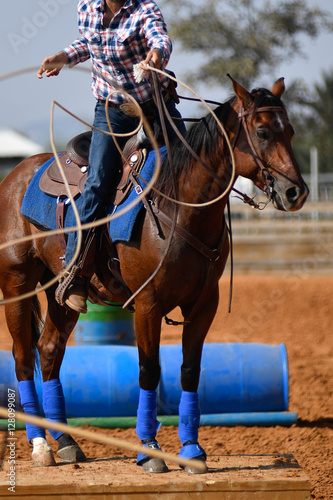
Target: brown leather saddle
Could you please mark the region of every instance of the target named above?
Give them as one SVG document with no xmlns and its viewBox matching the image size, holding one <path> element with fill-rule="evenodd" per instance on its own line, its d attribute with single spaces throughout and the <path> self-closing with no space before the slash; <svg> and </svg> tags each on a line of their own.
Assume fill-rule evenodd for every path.
<svg viewBox="0 0 333 500">
<path fill-rule="evenodd" d="M 88 162 L 91 137 L 91 132 L 85 132 L 75 137 L 67 144 L 65 152 L 60 153 L 59 160 L 69 185 L 70 191 L 74 198 L 83 192 L 88 170 Z M 125 159 L 119 169 L 119 182 L 114 194 L 110 198 L 110 204 L 119 205 L 126 199 L 134 185 L 139 186 L 135 176 L 140 173 L 145 161 L 147 153 L 146 149 L 140 148 L 137 137 L 133 136 L 126 144 L 123 151 Z M 41 176 L 39 184 L 40 189 L 47 194 L 58 198 L 56 217 L 58 228 L 62 228 L 64 221 L 65 200 L 69 196 L 57 162 L 55 159 Z M 108 261 L 108 269 L 112 274 L 122 295 L 119 291 L 116 300 L 128 301 L 131 293 L 122 279 L 116 250 L 110 239 L 106 225 L 99 236 L 103 241 Z M 96 243 L 95 232 L 88 237 L 79 259 L 79 266 L 72 266 L 82 271 L 88 268 L 88 275 L 91 275 L 90 269 L 91 261 Z M 89 300 L 93 303 L 108 305 L 103 299 L 97 288 L 90 284 L 89 293 Z M 66 288 L 71 281 L 67 278 L 68 284 L 65 279 L 57 289 L 57 299 L 60 304 L 64 304 L 64 295 Z M 64 254 L 66 250 L 66 241 L 65 236 L 62 232 L 59 236 L 59 241 Z M 112 293 L 107 300 L 114 301 L 114 297 Z M 126 308 L 132 310 L 131 303 Z"/>
<path fill-rule="evenodd" d="M 65 152 L 60 153 L 59 159 L 70 189 L 71 194 L 74 198 L 84 191 L 84 186 L 88 171 L 88 165 L 89 151 L 91 139 L 91 132 L 85 132 L 75 137 L 68 142 Z M 111 201 L 114 205 L 120 205 L 127 197 L 133 186 L 133 174 L 139 174 L 145 161 L 147 152 L 139 146 L 137 137 L 133 136 L 127 142 L 124 148 L 124 154 L 126 161 L 123 160 L 119 172 L 119 182 L 113 198 Z M 45 171 L 40 179 L 39 186 L 42 191 L 47 194 L 52 196 L 61 198 L 68 197 L 68 193 L 57 162 L 55 159 Z"/>
</svg>

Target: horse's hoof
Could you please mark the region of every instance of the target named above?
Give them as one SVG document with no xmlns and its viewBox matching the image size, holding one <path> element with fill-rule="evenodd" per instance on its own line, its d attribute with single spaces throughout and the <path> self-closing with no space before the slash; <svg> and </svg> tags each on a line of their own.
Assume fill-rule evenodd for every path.
<svg viewBox="0 0 333 500">
<path fill-rule="evenodd" d="M 70 435 L 64 434 L 57 439 L 59 445 L 58 449 L 57 454 L 60 459 L 65 462 L 72 463 L 83 462 L 87 460 L 86 456 L 74 439 Z"/>
<path fill-rule="evenodd" d="M 196 457 L 194 460 L 202 461 L 204 463 L 205 467 L 203 470 L 196 468 L 194 464 L 194 466 L 191 465 L 185 466 L 184 471 L 190 474 L 203 474 L 208 472 L 208 468 L 205 461 L 205 456 L 199 456 L 201 457 Z"/>
<path fill-rule="evenodd" d="M 181 466 L 187 473 L 194 474 L 200 474 L 207 473 L 208 469 L 206 464 L 206 460 L 207 456 L 203 448 L 197 442 L 187 441 L 183 446 L 179 454 L 180 457 L 185 458 L 190 460 L 191 459 L 199 461 L 203 463 L 203 467 L 199 469 L 194 465 L 196 464 L 185 466 L 186 467 Z"/>
<path fill-rule="evenodd" d="M 33 466 L 38 467 L 44 467 L 55 466 L 56 464 L 53 453 L 52 449 L 44 438 L 35 438 L 32 440 L 33 446 L 33 450 L 32 454 Z"/>
<path fill-rule="evenodd" d="M 137 459 L 137 465 L 141 466 L 145 472 L 156 473 L 163 473 L 168 472 L 168 468 L 165 463 L 163 459 L 158 458 L 150 457 L 140 452 Z M 159 450 L 162 451 L 158 443 L 155 439 L 143 442 L 143 447 L 148 448 Z"/>
<path fill-rule="evenodd" d="M 140 464 L 145 472 L 154 473 L 164 473 L 169 471 L 169 470 L 164 461 L 164 460 L 157 458 L 148 458 L 148 459 Z"/>
<path fill-rule="evenodd" d="M 53 453 L 54 452 L 50 449 L 51 450 L 37 452 L 33 452 L 32 455 L 33 462 L 33 466 L 38 467 L 44 467 L 55 466 L 56 464 Z"/>
<path fill-rule="evenodd" d="M 67 446 L 57 451 L 57 455 L 61 460 L 65 462 L 72 463 L 83 462 L 87 460 L 86 456 L 77 443 L 74 445 Z"/>
</svg>

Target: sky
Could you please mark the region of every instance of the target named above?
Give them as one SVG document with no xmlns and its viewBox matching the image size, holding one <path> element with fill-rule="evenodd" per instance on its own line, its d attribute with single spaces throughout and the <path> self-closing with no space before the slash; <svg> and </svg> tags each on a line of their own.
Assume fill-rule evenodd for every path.
<svg viewBox="0 0 333 500">
<path fill-rule="evenodd" d="M 0 128 L 13 128 L 24 133 L 33 140 L 45 146 L 50 143 L 50 114 L 52 101 L 56 101 L 76 115 L 90 123 L 92 122 L 95 100 L 91 92 L 89 64 L 80 64 L 81 70 L 73 69 L 64 69 L 58 77 L 37 79 L 36 72 L 44 57 L 55 53 L 71 43 L 78 35 L 76 17 L 77 0 L 15 0 L 15 14 L 13 10 L 13 4 L 2 0 L 0 26 L 0 53 L 1 57 L 0 82 Z M 296 78 L 302 78 L 310 87 L 321 81 L 322 72 L 333 69 L 333 34 L 322 33 L 315 41 L 304 39 L 303 50 L 307 57 L 284 62 L 277 70 L 276 79 L 283 76 L 286 84 Z M 55 140 L 59 143 L 68 141 L 72 136 L 85 130 L 84 126 L 55 106 L 53 129 Z M 185 80 L 187 70 L 194 70 L 197 57 L 182 53 L 178 45 L 174 42 L 174 49 L 168 68 L 174 71 L 180 80 Z M 223 101 L 229 97 L 231 90 L 200 86 L 193 89 L 204 98 Z M 312 8 L 316 6 L 333 14 L 333 0 L 307 0 L 307 4 Z M 196 116 L 198 112 L 193 105 L 183 101 L 179 108 L 183 116 Z M 23 69 L 28 71 L 5 80 L 4 75 Z M 262 86 L 268 83 L 257 81 L 255 86 Z M 183 89 L 179 88 L 179 93 L 184 95 Z M 167 23 L 168 18 L 164 11 Z"/>
</svg>

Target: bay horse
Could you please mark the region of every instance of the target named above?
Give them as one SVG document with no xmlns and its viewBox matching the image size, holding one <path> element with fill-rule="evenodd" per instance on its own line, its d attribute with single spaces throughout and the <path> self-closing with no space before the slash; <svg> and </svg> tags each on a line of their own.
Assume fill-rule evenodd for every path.
<svg viewBox="0 0 333 500">
<path fill-rule="evenodd" d="M 156 392 L 160 377 L 159 350 L 162 318 L 179 305 L 184 319 L 182 340 L 183 358 L 181 369 L 182 394 L 179 405 L 179 437 L 182 444 L 180 456 L 206 461 L 206 454 L 198 442 L 200 415 L 198 390 L 203 343 L 217 310 L 219 299 L 219 280 L 224 270 L 229 251 L 229 241 L 224 214 L 230 191 L 213 204 L 204 204 L 222 194 L 231 177 L 230 153 L 225 138 L 210 114 L 190 128 L 185 139 L 197 156 L 192 155 L 181 141 L 171 144 L 172 160 L 165 157 L 156 187 L 160 192 L 172 197 L 176 186 L 178 200 L 185 202 L 177 208 L 177 225 L 190 239 L 175 231 L 168 252 L 164 255 L 170 229 L 175 207 L 171 201 L 152 191 L 151 201 L 166 217 L 160 222 L 163 237 L 157 233 L 150 218 L 144 214 L 137 225 L 130 243 L 116 243 L 122 277 L 131 292 L 136 292 L 147 279 L 148 283 L 135 298 L 135 328 L 139 357 L 139 382 L 140 390 L 136 432 L 143 445 L 149 448 L 159 448 L 156 436 L 158 430 Z M 7 325 L 13 340 L 13 353 L 22 406 L 26 413 L 39 414 L 34 383 L 35 348 L 38 350 L 43 382 L 43 410 L 48 419 L 66 422 L 65 405 L 59 373 L 67 341 L 78 319 L 78 313 L 59 305 L 55 299 L 55 285 L 47 289 L 47 312 L 41 329 L 38 298 L 19 299 L 22 294 L 35 289 L 39 283 L 43 285 L 62 270 L 62 251 L 57 236 L 35 237 L 41 230 L 26 220 L 20 213 L 21 203 L 30 181 L 40 166 L 53 155 L 43 154 L 24 159 L 0 184 L 2 211 L 0 221 L 1 243 L 24 236 L 31 236 L 30 240 L 3 249 L 0 253 L 0 285 L 5 299 L 18 299 L 5 305 Z M 233 146 L 236 174 L 248 178 L 269 197 L 276 209 L 291 212 L 301 209 L 308 195 L 308 189 L 302 177 L 292 150 L 291 141 L 294 133 L 281 97 L 286 89 L 283 77 L 275 82 L 271 90 L 260 88 L 249 91 L 231 78 L 235 95 L 214 110 Z M 55 465 L 54 457 L 43 430 L 27 424 L 27 437 L 33 445 L 32 457 L 35 465 Z M 59 445 L 57 453 L 62 460 L 75 462 L 85 459 L 85 455 L 71 436 L 49 431 Z M 163 460 L 140 455 L 137 462 L 147 472 L 165 472 L 167 468 Z M 93 278 L 107 297 L 111 281 L 106 273 L 97 273 Z M 95 257 L 96 269 L 108 269 L 107 255 L 100 248 Z M 148 279 L 159 265 L 163 256 L 163 264 L 150 281 Z M 186 472 L 199 472 L 188 467 Z"/>
</svg>

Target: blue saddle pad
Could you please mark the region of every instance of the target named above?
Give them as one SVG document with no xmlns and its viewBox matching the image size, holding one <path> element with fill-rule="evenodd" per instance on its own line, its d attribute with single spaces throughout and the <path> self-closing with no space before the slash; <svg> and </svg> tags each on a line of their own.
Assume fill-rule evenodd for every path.
<svg viewBox="0 0 333 500">
<path fill-rule="evenodd" d="M 53 161 L 55 157 L 51 157 L 46 163 L 42 165 L 34 176 L 29 185 L 22 202 L 21 211 L 22 215 L 30 222 L 46 230 L 52 230 L 57 229 L 56 216 L 57 198 L 46 194 L 40 190 L 39 185 L 40 178 L 44 172 Z M 131 237 L 134 225 L 137 217 L 143 205 L 141 201 L 119 217 L 110 221 L 109 226 L 110 234 L 112 241 L 129 241 Z M 143 189 L 147 184 L 143 181 L 149 182 L 153 175 L 155 167 L 155 151 L 149 151 L 146 161 L 141 171 L 140 175 L 145 181 L 139 180 L 140 185 Z M 64 226 L 68 228 L 76 225 L 74 212 L 69 199 L 66 202 Z M 138 196 L 137 192 L 133 189 L 124 203 L 115 210 L 113 204 L 108 208 L 107 213 L 110 214 L 121 210 L 135 200 Z M 77 208 L 80 214 L 81 201 L 81 197 L 77 196 L 75 200 Z M 166 148 L 162 146 L 161 151 L 162 158 L 166 153 Z"/>
</svg>

